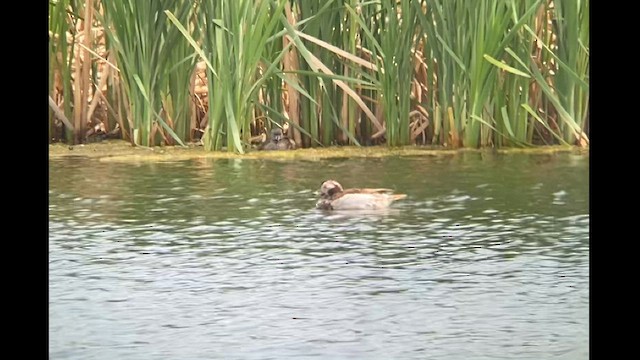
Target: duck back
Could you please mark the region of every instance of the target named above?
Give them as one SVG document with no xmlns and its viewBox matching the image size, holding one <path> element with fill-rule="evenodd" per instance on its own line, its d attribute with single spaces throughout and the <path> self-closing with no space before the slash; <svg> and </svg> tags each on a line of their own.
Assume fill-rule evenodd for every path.
<svg viewBox="0 0 640 360">
<path fill-rule="evenodd" d="M 402 199 L 406 197 L 406 194 L 367 193 L 346 193 L 341 196 L 331 201 L 331 208 L 338 210 L 360 210 L 383 209 L 388 208 L 394 201 Z"/>
</svg>

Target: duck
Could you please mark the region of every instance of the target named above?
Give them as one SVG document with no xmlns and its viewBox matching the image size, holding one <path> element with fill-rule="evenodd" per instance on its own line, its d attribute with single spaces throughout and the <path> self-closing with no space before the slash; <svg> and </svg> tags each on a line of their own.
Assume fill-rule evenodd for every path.
<svg viewBox="0 0 640 360">
<path fill-rule="evenodd" d="M 344 189 L 340 183 L 334 180 L 327 180 L 322 183 L 319 191 L 320 197 L 316 204 L 316 209 L 329 210 L 374 210 L 387 209 L 395 201 L 406 198 L 407 194 L 393 194 L 393 189 L 383 188 L 354 188 Z"/>
<path fill-rule="evenodd" d="M 259 149 L 262 150 L 293 150 L 296 146 L 295 141 L 284 135 L 282 129 L 276 127 L 271 130 L 271 135 L 268 141 L 262 144 Z"/>
</svg>

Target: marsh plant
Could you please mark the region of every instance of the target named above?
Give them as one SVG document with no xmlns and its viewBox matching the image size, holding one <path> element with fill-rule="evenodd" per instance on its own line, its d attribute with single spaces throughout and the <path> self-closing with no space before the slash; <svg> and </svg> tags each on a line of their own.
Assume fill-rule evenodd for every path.
<svg viewBox="0 0 640 360">
<path fill-rule="evenodd" d="M 290 137 L 303 147 L 386 144 L 391 147 L 415 144 L 452 147 L 520 147 L 553 144 L 589 146 L 589 2 L 576 0 L 488 0 L 466 1 L 434 0 L 216 0 L 100 1 L 50 0 L 50 136 L 62 127 L 62 138 L 70 142 L 83 142 L 98 122 L 108 132 L 118 127 L 121 137 L 141 146 L 167 145 L 201 141 L 207 150 L 225 150 L 242 153 L 252 148 L 252 139 L 273 127 L 289 126 Z"/>
</svg>

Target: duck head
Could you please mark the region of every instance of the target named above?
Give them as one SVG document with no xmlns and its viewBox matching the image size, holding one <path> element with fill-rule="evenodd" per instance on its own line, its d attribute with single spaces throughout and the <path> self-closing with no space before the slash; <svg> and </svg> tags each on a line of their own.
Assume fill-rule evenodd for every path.
<svg viewBox="0 0 640 360">
<path fill-rule="evenodd" d="M 271 130 L 271 141 L 276 143 L 280 141 L 282 139 L 283 135 L 282 129 L 276 127 Z"/>
<path fill-rule="evenodd" d="M 320 194 L 321 198 L 325 199 L 329 199 L 342 192 L 343 192 L 343 188 L 340 183 L 334 180 L 328 180 L 323 182 L 320 188 Z"/>
</svg>

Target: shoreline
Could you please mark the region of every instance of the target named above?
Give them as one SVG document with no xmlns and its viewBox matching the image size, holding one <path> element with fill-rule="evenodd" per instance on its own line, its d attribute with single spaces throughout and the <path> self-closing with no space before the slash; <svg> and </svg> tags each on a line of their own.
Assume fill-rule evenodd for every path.
<svg viewBox="0 0 640 360">
<path fill-rule="evenodd" d="M 570 153 L 589 156 L 589 148 L 580 148 L 576 146 L 543 146 L 527 148 L 502 148 L 470 149 L 466 148 L 454 149 L 425 146 L 407 146 L 395 148 L 389 148 L 385 146 L 368 146 L 364 147 L 350 146 L 337 146 L 279 151 L 248 151 L 244 154 L 237 154 L 225 151 L 206 152 L 202 146 L 190 146 L 186 147 L 176 146 L 148 147 L 132 146 L 129 142 L 122 140 L 111 140 L 98 143 L 71 145 L 61 143 L 49 144 L 49 159 L 58 159 L 70 157 L 81 157 L 92 158 L 108 162 L 147 161 L 176 161 L 194 159 L 254 159 L 277 160 L 305 160 L 310 161 L 335 158 L 351 158 L 355 157 L 372 158 L 378 158 L 392 156 L 450 156 L 466 153 L 493 154 L 512 154 L 519 153 L 542 154 Z"/>
</svg>

